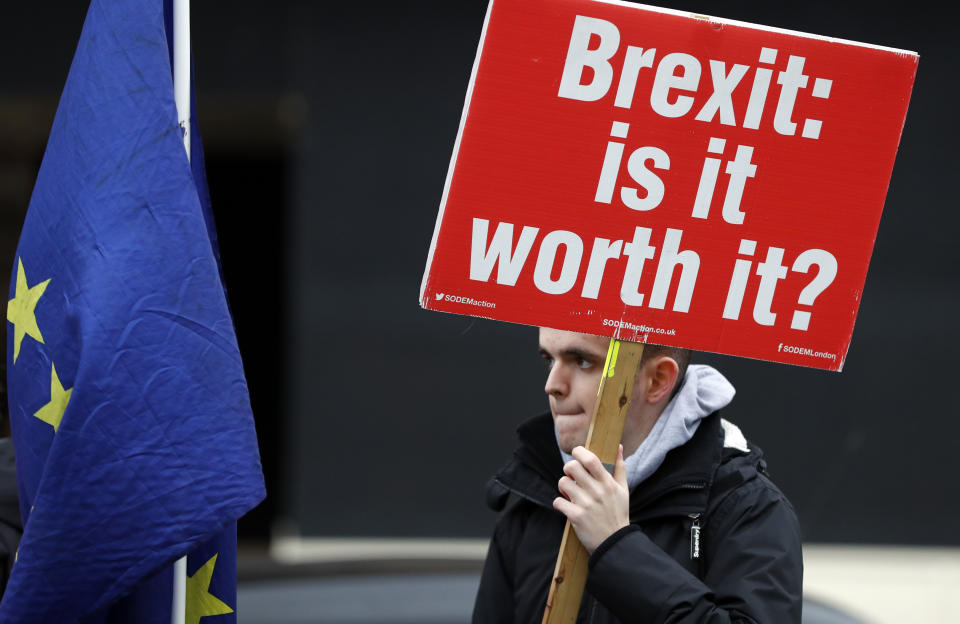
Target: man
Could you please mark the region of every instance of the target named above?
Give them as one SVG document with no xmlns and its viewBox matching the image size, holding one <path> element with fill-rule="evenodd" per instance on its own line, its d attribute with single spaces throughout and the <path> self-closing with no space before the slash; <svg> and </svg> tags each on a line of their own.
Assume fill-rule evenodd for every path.
<svg viewBox="0 0 960 624">
<path fill-rule="evenodd" d="M 801 623 L 802 560 L 799 527 L 791 504 L 768 478 L 760 449 L 748 444 L 736 426 L 720 418 L 718 411 L 732 401 L 734 389 L 720 373 L 707 366 L 688 366 L 689 350 L 646 345 L 624 427 L 620 453 L 611 476 L 593 453 L 584 448 L 609 339 L 541 327 L 540 351 L 549 366 L 546 387 L 551 412 L 524 423 L 518 430 L 520 449 L 488 485 L 488 505 L 503 510 L 511 493 L 515 499 L 498 522 L 486 559 L 474 611 L 474 622 L 541 622 L 565 521 L 567 517 L 590 555 L 588 579 L 578 621 L 599 623 L 742 622 L 769 624 Z"/>
</svg>

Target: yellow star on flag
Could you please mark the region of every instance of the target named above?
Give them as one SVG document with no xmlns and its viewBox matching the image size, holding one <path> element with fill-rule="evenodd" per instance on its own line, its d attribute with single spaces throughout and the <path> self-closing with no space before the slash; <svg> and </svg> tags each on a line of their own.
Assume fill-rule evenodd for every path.
<svg viewBox="0 0 960 624">
<path fill-rule="evenodd" d="M 35 310 L 37 303 L 51 280 L 48 279 L 32 287 L 28 287 L 22 259 L 18 257 L 18 265 L 15 292 L 15 297 L 8 302 L 7 315 L 7 320 L 14 324 L 14 351 L 13 362 L 16 363 L 24 336 L 29 335 L 43 345 L 44 341 L 36 321 Z"/>
<path fill-rule="evenodd" d="M 51 398 L 49 402 L 34 413 L 35 417 L 53 426 L 54 432 L 56 432 L 60 424 L 71 395 L 73 388 L 65 389 L 59 379 L 53 364 L 51 364 Z"/>
<path fill-rule="evenodd" d="M 209 592 L 209 588 L 216 563 L 218 554 L 214 554 L 205 564 L 186 580 L 186 597 L 185 624 L 199 624 L 201 617 L 212 616 L 234 613 L 233 609 Z"/>
</svg>

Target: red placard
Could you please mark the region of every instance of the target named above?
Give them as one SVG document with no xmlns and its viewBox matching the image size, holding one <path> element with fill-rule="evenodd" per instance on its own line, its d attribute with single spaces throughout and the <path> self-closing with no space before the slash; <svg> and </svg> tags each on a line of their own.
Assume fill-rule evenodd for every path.
<svg viewBox="0 0 960 624">
<path fill-rule="evenodd" d="M 840 371 L 848 348 L 918 62 L 914 53 L 625 3 L 588 0 L 493 0 L 489 8 L 421 289 L 421 305 L 430 309 Z"/>
</svg>

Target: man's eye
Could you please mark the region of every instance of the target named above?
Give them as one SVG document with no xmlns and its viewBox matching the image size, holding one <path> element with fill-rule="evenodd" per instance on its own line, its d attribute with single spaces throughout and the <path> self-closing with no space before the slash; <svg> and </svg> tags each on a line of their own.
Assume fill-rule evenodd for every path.
<svg viewBox="0 0 960 624">
<path fill-rule="evenodd" d="M 592 367 L 594 363 L 589 360 L 582 358 L 577 358 L 577 366 L 582 369 L 588 369 Z"/>
<path fill-rule="evenodd" d="M 552 367 L 554 363 L 555 359 L 551 357 L 546 355 L 542 355 L 543 359 L 548 369 Z"/>
</svg>

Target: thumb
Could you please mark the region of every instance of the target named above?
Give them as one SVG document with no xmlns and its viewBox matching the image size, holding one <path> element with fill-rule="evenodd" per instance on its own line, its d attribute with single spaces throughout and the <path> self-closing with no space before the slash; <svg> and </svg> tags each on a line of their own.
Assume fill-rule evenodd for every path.
<svg viewBox="0 0 960 624">
<path fill-rule="evenodd" d="M 617 458 L 615 463 L 613 476 L 615 481 L 623 487 L 627 488 L 627 480 L 625 462 L 623 455 L 623 447 L 621 443 L 618 448 Z"/>
</svg>

